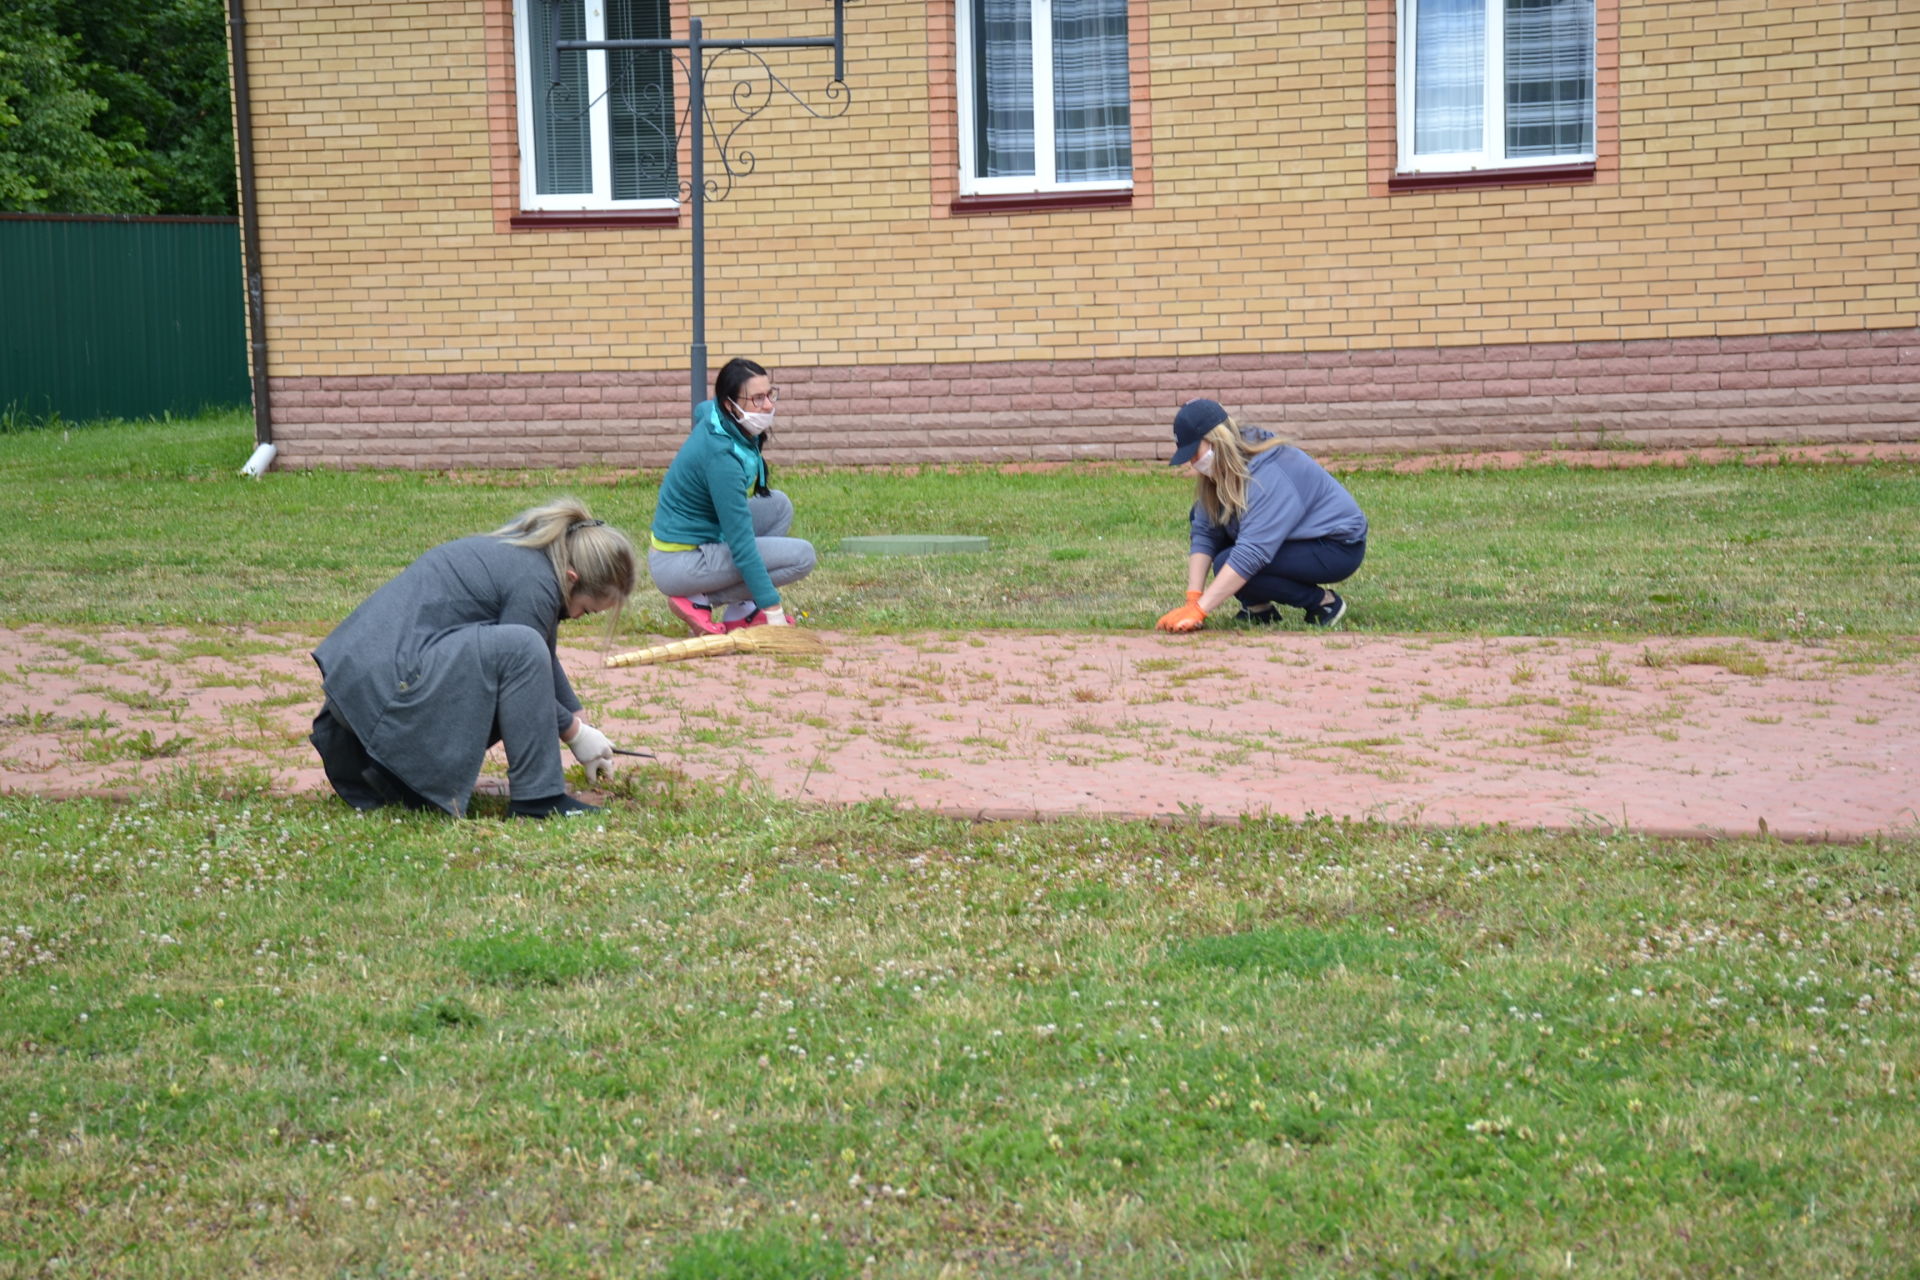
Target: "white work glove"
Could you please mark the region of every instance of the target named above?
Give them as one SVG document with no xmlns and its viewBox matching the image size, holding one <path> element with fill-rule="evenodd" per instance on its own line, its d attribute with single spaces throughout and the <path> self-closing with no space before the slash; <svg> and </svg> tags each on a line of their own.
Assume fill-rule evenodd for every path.
<svg viewBox="0 0 1920 1280">
<path fill-rule="evenodd" d="M 786 614 L 782 605 L 775 605 L 764 610 L 767 625 L 780 626 L 789 626 L 794 625 Z"/>
<path fill-rule="evenodd" d="M 591 784 L 612 776 L 615 768 L 615 758 L 612 743 L 602 732 L 582 721 L 575 735 L 567 744 L 571 752 L 584 768 L 587 781 Z"/>
</svg>

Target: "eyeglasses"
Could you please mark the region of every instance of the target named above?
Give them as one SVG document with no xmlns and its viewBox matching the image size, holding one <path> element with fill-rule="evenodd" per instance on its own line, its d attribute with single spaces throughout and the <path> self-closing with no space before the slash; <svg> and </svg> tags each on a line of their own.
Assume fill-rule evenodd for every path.
<svg viewBox="0 0 1920 1280">
<path fill-rule="evenodd" d="M 736 398 L 736 403 L 762 409 L 772 408 L 778 400 L 778 388 L 771 388 L 765 393 L 758 395 L 743 395 Z"/>
</svg>

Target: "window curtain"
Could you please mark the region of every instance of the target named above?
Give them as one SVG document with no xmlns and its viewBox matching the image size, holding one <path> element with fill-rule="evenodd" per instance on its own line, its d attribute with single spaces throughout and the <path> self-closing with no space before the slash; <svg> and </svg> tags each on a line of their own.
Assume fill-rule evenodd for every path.
<svg viewBox="0 0 1920 1280">
<path fill-rule="evenodd" d="M 584 0 L 527 0 L 532 82 L 536 193 L 544 195 L 590 193 L 593 189 L 590 132 L 588 114 L 586 53 L 564 52 L 559 59 L 560 81 L 552 81 L 551 43 L 557 39 L 585 39 Z"/>
<path fill-rule="evenodd" d="M 1129 91 L 1126 0 L 1053 0 L 1053 70 L 1056 179 L 1063 182 L 1121 181 L 1131 178 Z"/>
<path fill-rule="evenodd" d="M 609 132 L 611 142 L 612 196 L 615 200 L 670 199 L 678 196 L 677 149 L 672 54 L 664 49 L 608 53 Z M 607 39 L 659 39 L 670 35 L 669 0 L 603 0 Z"/>
<path fill-rule="evenodd" d="M 1479 151 L 1484 148 L 1485 0 L 1419 0 L 1416 12 L 1414 106 L 1415 154 L 1424 155 Z"/>
<path fill-rule="evenodd" d="M 974 33 L 976 161 L 980 177 L 1023 176 L 1035 174 L 1031 0 L 975 0 L 973 8 Z"/>
<path fill-rule="evenodd" d="M 1594 86 L 1593 0 L 1505 0 L 1505 30 L 1506 149 L 1509 157 L 1585 154 L 1593 152 Z"/>
</svg>

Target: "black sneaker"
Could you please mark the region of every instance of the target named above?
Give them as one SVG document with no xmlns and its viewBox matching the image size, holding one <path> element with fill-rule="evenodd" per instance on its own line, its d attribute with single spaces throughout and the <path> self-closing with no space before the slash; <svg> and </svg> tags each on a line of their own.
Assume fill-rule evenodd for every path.
<svg viewBox="0 0 1920 1280">
<path fill-rule="evenodd" d="M 1306 621 L 1311 625 L 1322 628 L 1331 628 L 1339 623 L 1347 611 L 1347 605 L 1343 598 L 1336 593 L 1332 593 L 1333 599 L 1329 602 L 1318 605 L 1305 611 Z"/>
<path fill-rule="evenodd" d="M 1276 625 L 1281 619 L 1277 608 L 1271 601 L 1257 606 L 1243 606 L 1238 616 L 1238 622 L 1254 625 Z"/>
<path fill-rule="evenodd" d="M 572 817 L 602 812 L 601 807 L 581 801 L 565 793 L 555 796 L 523 801 L 511 801 L 509 805 L 509 817 L 542 820 L 555 816 Z"/>
</svg>

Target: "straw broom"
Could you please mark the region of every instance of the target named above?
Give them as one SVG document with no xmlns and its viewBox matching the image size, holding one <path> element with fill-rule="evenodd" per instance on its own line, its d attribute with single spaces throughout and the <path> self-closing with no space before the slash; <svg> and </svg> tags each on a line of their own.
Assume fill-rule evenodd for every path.
<svg viewBox="0 0 1920 1280">
<path fill-rule="evenodd" d="M 686 660 L 728 653 L 750 653 L 780 655 L 803 655 L 821 652 L 825 645 L 817 633 L 789 626 L 761 626 L 715 635 L 702 636 L 660 644 L 607 657 L 604 664 L 608 667 L 636 666 Z"/>
</svg>

